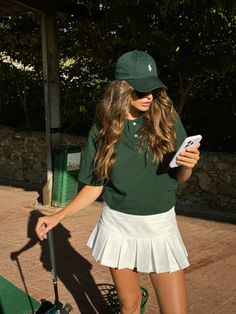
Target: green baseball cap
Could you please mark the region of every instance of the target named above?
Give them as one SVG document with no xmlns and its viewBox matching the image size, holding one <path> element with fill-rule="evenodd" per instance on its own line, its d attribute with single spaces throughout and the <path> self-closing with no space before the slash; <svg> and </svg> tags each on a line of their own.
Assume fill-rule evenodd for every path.
<svg viewBox="0 0 236 314">
<path fill-rule="evenodd" d="M 136 90 L 140 92 L 147 92 L 159 88 L 167 88 L 162 81 L 158 78 L 158 74 L 156 64 L 154 59 L 147 53 L 142 51 L 135 50 L 125 53 L 119 57 L 116 64 L 115 75 L 116 80 L 125 80 Z"/>
</svg>

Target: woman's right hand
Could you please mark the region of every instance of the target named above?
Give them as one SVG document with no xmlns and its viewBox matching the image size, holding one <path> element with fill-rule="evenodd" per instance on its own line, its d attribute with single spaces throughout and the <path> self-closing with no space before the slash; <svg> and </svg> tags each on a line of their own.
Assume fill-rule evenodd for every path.
<svg viewBox="0 0 236 314">
<path fill-rule="evenodd" d="M 40 217 L 37 222 L 35 229 L 35 231 L 39 239 L 42 240 L 47 239 L 47 235 L 48 231 L 55 227 L 60 221 L 60 220 L 57 214 L 52 214 L 54 215 L 44 216 Z"/>
<path fill-rule="evenodd" d="M 39 239 L 42 240 L 46 239 L 48 231 L 52 229 L 54 227 L 62 220 L 68 216 L 79 211 L 81 209 L 87 206 L 93 202 L 101 195 L 103 188 L 103 186 L 95 186 L 85 185 L 80 191 L 74 199 L 65 207 L 62 210 L 55 214 L 47 216 L 40 217 L 36 225 L 35 231 Z"/>
</svg>

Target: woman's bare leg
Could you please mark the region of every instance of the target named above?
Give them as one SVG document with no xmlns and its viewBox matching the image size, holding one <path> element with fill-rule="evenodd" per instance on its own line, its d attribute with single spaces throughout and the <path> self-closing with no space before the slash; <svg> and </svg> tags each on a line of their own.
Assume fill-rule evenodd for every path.
<svg viewBox="0 0 236 314">
<path fill-rule="evenodd" d="M 173 272 L 156 274 L 158 273 L 150 273 L 150 277 L 157 297 L 160 308 L 162 314 L 187 314 L 187 305 L 186 290 L 184 274 L 183 270 Z"/>
<path fill-rule="evenodd" d="M 111 273 L 116 289 L 117 293 L 121 306 L 121 314 L 140 314 L 141 298 L 141 293 L 139 280 L 138 275 L 138 273 L 132 270 L 128 269 L 118 269 L 110 268 Z"/>
</svg>

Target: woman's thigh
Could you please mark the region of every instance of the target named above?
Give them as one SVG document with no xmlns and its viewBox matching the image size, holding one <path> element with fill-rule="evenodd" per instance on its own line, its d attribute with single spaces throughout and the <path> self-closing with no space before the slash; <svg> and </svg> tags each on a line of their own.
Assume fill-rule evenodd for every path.
<svg viewBox="0 0 236 314">
<path fill-rule="evenodd" d="M 167 273 L 159 273 L 161 274 L 154 273 L 150 273 L 150 277 L 157 296 L 160 309 L 162 314 L 187 314 L 187 307 L 186 288 L 184 274 L 184 270 L 179 270 L 179 271 Z"/>
<path fill-rule="evenodd" d="M 128 269 L 118 269 L 110 268 L 111 273 L 116 289 L 119 300 L 122 306 L 123 307 L 129 309 L 133 308 L 133 309 L 137 307 L 137 312 L 138 314 L 140 311 L 141 297 L 141 293 L 138 273 L 132 270 Z"/>
</svg>

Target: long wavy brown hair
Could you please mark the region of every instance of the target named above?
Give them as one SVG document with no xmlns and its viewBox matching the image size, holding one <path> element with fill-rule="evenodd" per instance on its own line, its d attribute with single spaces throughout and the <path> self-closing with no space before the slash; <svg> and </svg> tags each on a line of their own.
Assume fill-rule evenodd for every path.
<svg viewBox="0 0 236 314">
<path fill-rule="evenodd" d="M 95 174 L 100 179 L 109 179 L 110 174 L 116 158 L 115 148 L 118 141 L 123 130 L 129 109 L 130 102 L 133 89 L 126 81 L 117 81 L 112 82 L 105 92 L 103 99 L 97 107 L 96 116 L 99 125 L 96 129 L 97 151 L 94 162 Z M 143 125 L 139 131 L 140 147 L 140 151 L 147 151 L 147 145 L 144 143 L 148 143 L 149 149 L 153 150 L 153 162 L 157 163 L 162 161 L 165 154 L 174 151 L 176 139 L 174 128 L 174 124 L 176 117 L 176 113 L 172 101 L 168 96 L 165 89 L 159 89 L 155 91 L 153 100 L 149 110 L 143 113 L 144 120 Z"/>
</svg>

